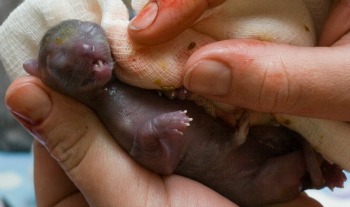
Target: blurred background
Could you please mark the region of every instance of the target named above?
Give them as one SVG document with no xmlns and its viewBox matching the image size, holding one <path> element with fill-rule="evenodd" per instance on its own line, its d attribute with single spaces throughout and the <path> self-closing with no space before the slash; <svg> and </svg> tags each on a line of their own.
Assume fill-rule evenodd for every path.
<svg viewBox="0 0 350 207">
<path fill-rule="evenodd" d="M 0 105 L 0 207 L 32 207 L 36 206 L 35 203 L 33 180 L 32 154 L 30 153 L 32 138 L 12 117 L 4 104 L 4 96 L 7 88 L 10 83 L 10 81 L 0 61 L 0 94 L 1 98 Z M 19 0 L 0 0 L 0 25 L 6 19 L 9 14 L 21 1 Z"/>
<path fill-rule="evenodd" d="M 4 96 L 10 81 L 0 61 L 0 94 L 1 98 L 0 105 L 0 207 L 36 207 L 35 203 L 33 181 L 33 163 L 32 154 L 30 153 L 32 138 L 12 117 L 4 104 Z M 326 207 L 350 207 L 350 184 L 349 180 L 346 184 L 344 189 L 335 189 L 333 193 L 327 189 L 317 191 L 313 190 L 306 192 L 311 196 L 317 199 Z M 17 0 L 0 0 L 0 25 L 15 7 L 23 1 Z M 349 174 L 346 175 L 350 178 Z"/>
<path fill-rule="evenodd" d="M 32 138 L 12 117 L 4 104 L 5 91 L 10 83 L 10 81 L 0 61 L 0 95 L 1 99 L 0 104 L 0 207 L 32 207 L 36 206 L 35 203 L 33 181 L 33 165 L 32 154 L 30 153 Z M 0 25 L 10 13 L 21 1 L 17 0 L 0 0 Z"/>
</svg>

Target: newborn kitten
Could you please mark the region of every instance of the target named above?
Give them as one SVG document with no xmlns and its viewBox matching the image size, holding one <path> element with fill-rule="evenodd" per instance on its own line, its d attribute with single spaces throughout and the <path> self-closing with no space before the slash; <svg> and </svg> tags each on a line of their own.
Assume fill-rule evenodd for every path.
<svg viewBox="0 0 350 207">
<path fill-rule="evenodd" d="M 38 59 L 29 61 L 24 64 L 24 68 L 29 74 L 37 76 L 48 86 L 58 91 L 77 99 L 94 110 L 116 140 L 131 157 L 141 165 L 154 172 L 163 175 L 168 175 L 174 173 L 191 178 L 204 184 L 242 206 L 256 206 L 287 201 L 293 199 L 302 191 L 308 188 L 328 186 L 332 188 L 341 186 L 345 179 L 340 169 L 331 165 L 319 157 L 312 162 L 304 156 L 316 157 L 314 153 L 303 149 L 305 142 L 295 133 L 285 128 L 276 126 L 257 126 L 251 127 L 245 143 L 237 147 L 234 139 L 235 129 L 221 121 L 207 114 L 204 109 L 187 100 L 171 100 L 159 96 L 157 92 L 133 87 L 122 83 L 113 76 L 112 70 L 118 70 L 118 66 L 114 63 L 107 39 L 102 28 L 97 24 L 75 20 L 67 20 L 48 31 L 42 39 Z M 321 176 L 313 176 L 319 172 Z M 322 170 L 318 167 L 322 164 Z"/>
</svg>

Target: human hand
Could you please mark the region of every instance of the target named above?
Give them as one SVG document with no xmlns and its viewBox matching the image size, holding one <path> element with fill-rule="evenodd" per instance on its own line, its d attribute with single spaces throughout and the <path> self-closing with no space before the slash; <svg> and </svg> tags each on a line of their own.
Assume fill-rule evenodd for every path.
<svg viewBox="0 0 350 207">
<path fill-rule="evenodd" d="M 325 25 L 319 45 L 331 47 L 300 47 L 263 42 L 255 40 L 229 40 L 216 42 L 203 47 L 196 51 L 188 60 L 185 66 L 184 86 L 188 89 L 214 100 L 244 107 L 264 112 L 284 113 L 345 121 L 350 121 L 350 113 L 348 109 L 350 104 L 350 95 L 348 95 L 350 76 L 346 69 L 350 63 L 346 55 L 350 49 L 347 45 L 349 38 L 347 32 L 350 25 L 346 15 L 349 11 L 349 0 L 336 1 L 330 16 Z M 162 14 L 169 10 L 164 6 L 159 8 L 158 15 L 156 19 L 149 28 L 142 30 L 133 30 L 129 28 L 129 34 L 135 40 L 144 44 L 156 44 L 167 40 L 180 32 L 190 24 L 187 20 L 193 21 L 192 14 L 195 20 L 199 15 L 194 10 L 201 8 L 201 12 L 208 8 L 208 4 L 218 4 L 224 1 L 193 1 L 193 5 L 178 7 L 170 7 L 175 10 L 169 15 L 179 14 L 176 18 L 162 18 Z M 185 27 L 174 27 L 175 22 Z M 158 38 L 157 33 L 168 37 Z M 177 3 L 183 4 L 182 0 Z M 164 2 L 160 0 L 156 2 Z"/>
<path fill-rule="evenodd" d="M 81 104 L 46 87 L 35 77 L 22 77 L 11 84 L 6 95 L 6 104 L 17 119 L 36 139 L 33 146 L 35 164 L 34 169 L 34 180 L 38 206 L 115 206 L 116 203 L 122 206 L 230 206 L 236 206 L 228 200 L 206 187 L 194 181 L 177 175 L 165 176 L 159 176 L 148 171 L 136 164 L 118 145 L 91 110 Z M 296 199 L 288 203 L 275 205 L 284 207 L 297 206 L 320 207 L 319 203 L 303 194 Z"/>
<path fill-rule="evenodd" d="M 37 140 L 34 144 L 34 157 L 35 161 L 34 172 L 35 187 L 38 206 L 113 206 L 117 204 L 121 206 L 231 206 L 236 206 L 228 200 L 206 187 L 194 181 L 177 175 L 167 176 L 159 176 L 148 171 L 136 164 L 118 145 L 91 110 L 81 104 L 46 87 L 37 79 L 33 77 L 24 77 L 14 82 L 7 91 L 6 100 L 7 105 L 17 119 Z"/>
</svg>

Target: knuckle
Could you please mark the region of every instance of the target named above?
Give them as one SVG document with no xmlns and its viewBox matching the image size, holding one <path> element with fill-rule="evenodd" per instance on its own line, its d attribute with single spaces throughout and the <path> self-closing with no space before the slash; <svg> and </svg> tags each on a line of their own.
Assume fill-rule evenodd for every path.
<svg viewBox="0 0 350 207">
<path fill-rule="evenodd" d="M 261 89 L 259 95 L 259 106 L 263 111 L 270 112 L 279 112 L 287 110 L 286 108 L 290 107 L 290 106 L 294 105 L 297 100 L 296 96 L 299 94 L 297 87 L 294 87 L 294 83 L 288 71 L 287 67 L 283 63 L 282 59 L 279 61 L 269 63 L 271 64 L 267 68 L 264 74 L 262 82 Z"/>
<path fill-rule="evenodd" d="M 59 162 L 65 169 L 69 171 L 79 165 L 87 151 L 86 143 L 80 143 L 85 140 L 86 140 L 88 131 L 88 127 L 83 123 L 77 123 L 79 126 L 72 127 L 71 123 L 56 123 L 57 125 L 50 127 L 46 127 L 45 130 L 50 129 L 48 133 L 45 137 L 46 142 L 45 146 L 49 152 L 51 156 Z"/>
</svg>

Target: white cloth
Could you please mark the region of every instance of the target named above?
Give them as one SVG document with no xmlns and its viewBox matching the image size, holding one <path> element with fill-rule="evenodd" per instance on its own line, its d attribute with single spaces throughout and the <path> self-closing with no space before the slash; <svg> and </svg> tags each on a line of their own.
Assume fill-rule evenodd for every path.
<svg viewBox="0 0 350 207">
<path fill-rule="evenodd" d="M 9 17 L 0 28 L 0 58 L 5 67 L 7 72 L 12 79 L 25 75 L 22 64 L 27 59 L 36 57 L 38 50 L 38 44 L 45 31 L 62 20 L 72 18 L 100 23 L 103 16 L 106 23 L 110 25 L 110 20 L 117 18 L 121 21 L 124 26 L 128 23 L 127 11 L 121 0 L 62 0 L 58 1 L 54 0 L 25 0 Z M 330 0 L 288 0 L 228 0 L 225 5 L 221 6 L 206 14 L 208 16 L 215 13 L 223 8 L 227 8 L 226 4 L 230 4 L 228 8 L 233 7 L 233 11 L 240 6 L 244 7 L 250 2 L 268 9 L 268 13 L 263 13 L 258 16 L 262 18 L 268 14 L 267 19 L 271 17 L 278 21 L 280 17 L 293 19 L 293 15 L 296 15 L 296 20 L 300 21 L 303 30 L 305 24 L 309 24 L 310 36 L 306 37 L 307 41 L 314 42 L 315 37 L 313 31 L 318 33 L 328 11 Z M 128 54 L 117 56 L 118 59 L 129 68 L 130 77 L 142 76 L 138 74 L 141 67 L 145 71 L 149 71 L 150 63 L 157 62 L 159 65 L 152 65 L 154 71 L 146 73 L 154 73 L 160 69 L 164 68 L 164 63 L 173 66 L 174 57 L 164 56 L 158 57 L 158 54 L 164 54 L 163 50 L 151 54 L 142 61 L 135 65 L 130 63 L 130 54 L 136 51 L 130 51 L 130 42 L 119 41 L 128 37 L 125 28 L 120 28 L 118 33 L 122 32 L 125 35 L 115 41 L 124 43 L 125 49 L 118 49 L 118 54 Z M 213 23 L 222 19 L 205 18 L 204 21 L 197 22 L 199 30 L 209 31 L 215 31 L 216 34 L 222 34 L 225 29 L 221 26 L 214 26 L 222 28 L 213 30 Z M 239 31 L 238 36 L 248 36 L 249 33 L 258 35 L 259 31 L 251 27 L 246 27 L 247 29 L 240 28 L 233 31 Z M 215 40 L 207 36 L 206 38 L 202 38 L 197 37 L 197 47 Z M 145 0 L 134 0 L 133 4 L 136 10 L 142 8 L 147 1 Z M 170 85 L 179 86 L 179 77 L 162 82 L 166 85 Z M 285 41 L 286 35 L 279 35 L 278 28 L 270 30 L 273 25 L 264 31 L 266 31 L 275 35 L 282 36 L 282 41 Z M 147 87 L 146 82 L 154 82 L 155 75 L 149 75 L 151 80 L 142 80 Z M 166 54 L 171 54 L 168 50 L 177 45 L 183 45 L 188 46 L 186 41 L 186 44 L 175 44 L 171 47 L 166 47 Z M 164 77 L 173 76 L 168 72 L 162 73 L 158 76 Z M 289 39 L 294 38 L 300 39 L 300 35 L 289 35 Z M 113 6 L 116 10 L 105 8 L 107 4 Z M 304 6 L 308 7 L 313 19 L 312 20 Z M 176 63 L 187 60 L 185 56 L 180 60 L 175 60 Z M 302 39 L 302 43 L 298 40 L 291 44 L 305 44 Z M 293 11 L 290 7 L 297 8 Z M 154 61 L 156 56 L 159 61 Z M 140 82 L 137 77 L 135 82 Z M 279 11 L 277 15 L 273 11 Z M 244 12 L 241 16 L 247 16 Z M 221 37 L 215 37 L 218 39 L 224 39 Z M 194 31 L 196 36 L 199 32 Z M 187 37 L 193 39 L 191 35 Z M 235 14 L 233 12 L 227 14 Z M 207 24 L 211 26 L 204 26 Z"/>
</svg>

